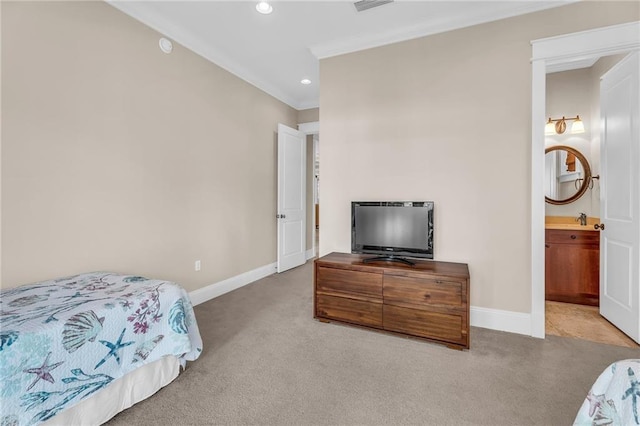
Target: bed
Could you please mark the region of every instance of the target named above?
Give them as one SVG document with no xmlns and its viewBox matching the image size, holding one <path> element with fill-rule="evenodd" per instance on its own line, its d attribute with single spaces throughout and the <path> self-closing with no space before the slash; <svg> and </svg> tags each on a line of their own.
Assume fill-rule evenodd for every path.
<svg viewBox="0 0 640 426">
<path fill-rule="evenodd" d="M 640 359 L 628 359 L 613 363 L 604 370 L 593 384 L 575 418 L 574 425 L 640 425 Z"/>
<path fill-rule="evenodd" d="M 100 424 L 134 403 L 151 395 L 174 379 L 187 362 L 197 359 L 202 350 L 202 343 L 189 296 L 183 288 L 173 282 L 149 279 L 138 276 L 95 272 L 0 291 L 0 425 L 67 424 Z"/>
</svg>

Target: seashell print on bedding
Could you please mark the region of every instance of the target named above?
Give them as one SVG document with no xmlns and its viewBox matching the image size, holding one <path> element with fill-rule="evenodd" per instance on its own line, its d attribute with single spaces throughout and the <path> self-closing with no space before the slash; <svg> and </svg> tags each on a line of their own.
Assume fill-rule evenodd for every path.
<svg viewBox="0 0 640 426">
<path fill-rule="evenodd" d="M 1 351 L 10 346 L 18 339 L 18 333 L 14 331 L 9 331 L 7 332 L 1 332 L 0 335 L 0 351 Z"/>
<path fill-rule="evenodd" d="M 100 318 L 92 311 L 87 311 L 72 316 L 66 322 L 62 333 L 63 337 L 63 346 L 68 353 L 72 353 L 84 345 L 88 341 L 93 342 L 103 327 L 104 317 Z"/>
<path fill-rule="evenodd" d="M 184 306 L 184 299 L 179 299 L 174 303 L 169 312 L 169 323 L 173 331 L 179 334 L 187 334 L 188 330 Z"/>
<path fill-rule="evenodd" d="M 187 361 L 196 360 L 202 351 L 202 343 L 188 295 L 179 285 L 167 281 L 132 278 L 136 275 L 119 275 L 107 272 L 94 272 L 64 279 L 46 281 L 11 289 L 0 289 L 0 426 L 14 422 L 20 425 L 36 424 L 53 417 L 61 411 L 101 389 L 130 370 L 168 355 L 175 355 L 183 368 Z M 174 309 L 173 324 L 168 321 L 170 308 L 181 298 L 180 309 Z M 188 334 L 177 334 L 173 328 L 181 330 L 188 326 Z"/>
</svg>

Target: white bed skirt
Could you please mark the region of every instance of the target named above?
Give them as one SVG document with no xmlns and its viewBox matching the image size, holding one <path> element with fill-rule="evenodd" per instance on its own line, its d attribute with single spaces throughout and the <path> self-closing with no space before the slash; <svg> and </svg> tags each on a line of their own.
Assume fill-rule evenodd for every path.
<svg viewBox="0 0 640 426">
<path fill-rule="evenodd" d="M 64 411 L 42 424 L 47 426 L 56 425 L 64 426 L 79 425 L 98 425 L 106 422 L 120 412 L 149 397 L 163 387 L 170 383 L 178 376 L 180 369 L 179 359 L 171 355 L 162 358 L 152 363 L 143 366 L 114 381 L 102 390 Z"/>
</svg>

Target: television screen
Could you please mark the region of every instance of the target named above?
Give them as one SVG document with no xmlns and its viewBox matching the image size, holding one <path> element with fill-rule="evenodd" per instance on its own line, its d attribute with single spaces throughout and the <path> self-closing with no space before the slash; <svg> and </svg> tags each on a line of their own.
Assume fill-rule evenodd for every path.
<svg viewBox="0 0 640 426">
<path fill-rule="evenodd" d="M 417 257 L 433 259 L 433 216 L 434 202 L 428 201 L 424 202 L 352 202 L 352 252 L 374 254 L 385 256 L 400 256 Z"/>
</svg>

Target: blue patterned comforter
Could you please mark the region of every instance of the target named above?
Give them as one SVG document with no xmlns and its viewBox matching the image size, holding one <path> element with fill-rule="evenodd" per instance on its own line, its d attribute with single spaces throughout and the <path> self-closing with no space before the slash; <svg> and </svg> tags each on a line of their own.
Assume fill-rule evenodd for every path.
<svg viewBox="0 0 640 426">
<path fill-rule="evenodd" d="M 576 416 L 574 425 L 604 425 L 621 426 L 640 425 L 640 359 L 629 359 L 616 362 L 605 369 L 594 383 Z"/>
<path fill-rule="evenodd" d="M 178 357 L 184 367 L 187 360 L 196 360 L 202 349 L 202 343 L 189 297 L 185 290 L 175 283 L 134 276 L 99 272 L 58 279 L 0 291 L 0 425 L 30 425 L 46 420 L 106 386 L 114 380 L 144 364 L 152 362 L 170 354 Z"/>
</svg>

